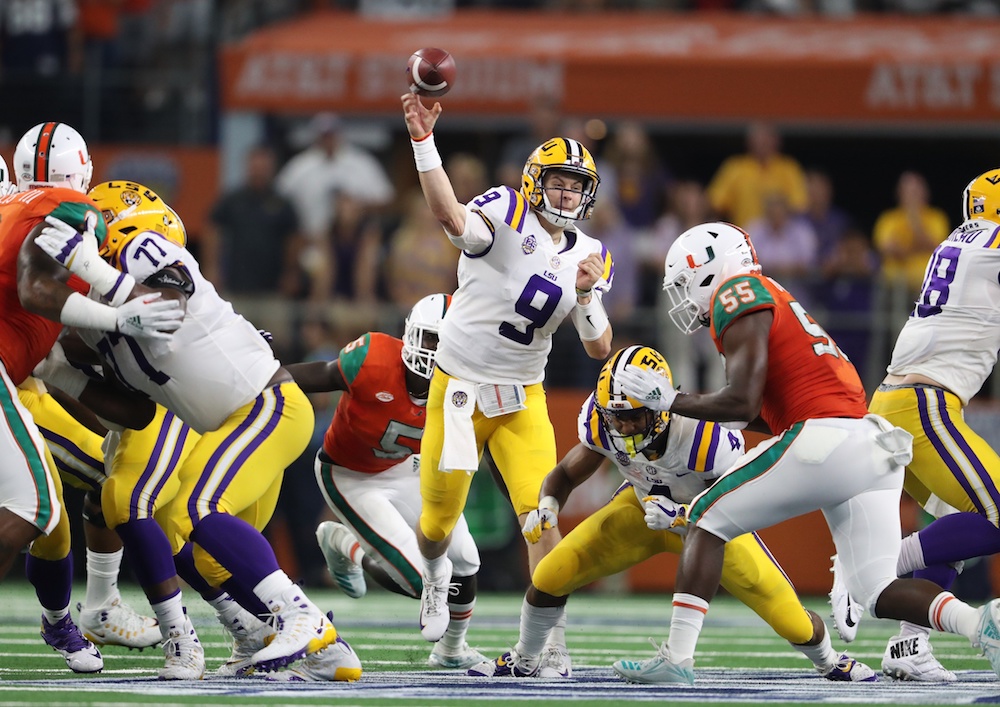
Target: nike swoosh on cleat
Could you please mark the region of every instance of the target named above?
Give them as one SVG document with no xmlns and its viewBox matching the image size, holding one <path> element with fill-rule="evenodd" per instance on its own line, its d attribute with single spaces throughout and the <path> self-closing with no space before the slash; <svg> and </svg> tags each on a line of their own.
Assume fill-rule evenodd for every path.
<svg viewBox="0 0 1000 707">
<path fill-rule="evenodd" d="M 847 626 L 852 628 L 856 626 L 856 622 L 852 619 L 851 602 L 849 595 L 846 610 L 845 622 Z"/>
</svg>

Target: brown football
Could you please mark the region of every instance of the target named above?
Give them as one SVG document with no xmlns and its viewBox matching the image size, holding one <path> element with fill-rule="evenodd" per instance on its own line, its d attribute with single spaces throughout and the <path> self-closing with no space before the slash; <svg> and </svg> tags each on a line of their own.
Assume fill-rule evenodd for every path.
<svg viewBox="0 0 1000 707">
<path fill-rule="evenodd" d="M 407 75 L 410 91 L 420 96 L 437 97 L 446 94 L 453 86 L 456 75 L 455 61 L 448 51 L 438 48 L 421 48 L 410 56 L 407 67 Z"/>
</svg>

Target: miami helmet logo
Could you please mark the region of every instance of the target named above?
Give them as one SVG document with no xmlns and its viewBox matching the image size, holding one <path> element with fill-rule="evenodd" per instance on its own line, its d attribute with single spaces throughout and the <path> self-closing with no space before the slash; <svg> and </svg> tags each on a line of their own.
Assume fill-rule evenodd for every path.
<svg viewBox="0 0 1000 707">
<path fill-rule="evenodd" d="M 699 263 L 695 261 L 693 254 L 687 254 L 687 263 L 690 268 L 696 268 L 706 264 L 715 259 L 714 249 L 710 246 L 706 246 L 706 257 L 704 261 Z"/>
</svg>

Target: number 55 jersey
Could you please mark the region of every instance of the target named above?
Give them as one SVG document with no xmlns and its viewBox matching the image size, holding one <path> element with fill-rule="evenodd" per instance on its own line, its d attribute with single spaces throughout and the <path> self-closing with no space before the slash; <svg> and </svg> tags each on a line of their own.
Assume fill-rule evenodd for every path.
<svg viewBox="0 0 1000 707">
<path fill-rule="evenodd" d="M 566 229 L 560 242 L 555 244 L 521 194 L 505 185 L 483 193 L 467 205 L 467 231 L 472 231 L 476 239 L 489 241 L 480 252 L 463 251 L 458 268 L 459 286 L 441 328 L 436 360 L 439 367 L 452 376 L 478 383 L 517 383 L 529 385 L 541 382 L 552 341 L 552 335 L 576 304 L 576 276 L 578 263 L 592 253 L 599 253 L 604 261 L 604 272 L 595 289 L 600 293 L 610 289 L 613 273 L 613 262 L 610 254 L 599 241 L 571 228 Z"/>
<path fill-rule="evenodd" d="M 968 220 L 957 228 L 934 251 L 928 263 L 918 301 L 898 337 L 887 372 L 891 374 L 923 374 L 959 396 L 963 407 L 977 393 L 996 364 L 1000 340 L 1000 224 L 984 220 Z"/>
</svg>

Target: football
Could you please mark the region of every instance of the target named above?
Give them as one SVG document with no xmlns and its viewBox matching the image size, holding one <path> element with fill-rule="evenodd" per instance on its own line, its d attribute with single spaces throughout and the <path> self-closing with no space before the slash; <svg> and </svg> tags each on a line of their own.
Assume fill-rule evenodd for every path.
<svg viewBox="0 0 1000 707">
<path fill-rule="evenodd" d="M 420 96 L 437 97 L 446 94 L 453 86 L 456 75 L 456 66 L 453 58 L 448 51 L 437 48 L 424 48 L 415 52 L 410 56 L 407 67 L 407 75 L 410 91 Z"/>
</svg>

